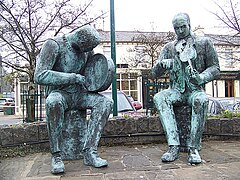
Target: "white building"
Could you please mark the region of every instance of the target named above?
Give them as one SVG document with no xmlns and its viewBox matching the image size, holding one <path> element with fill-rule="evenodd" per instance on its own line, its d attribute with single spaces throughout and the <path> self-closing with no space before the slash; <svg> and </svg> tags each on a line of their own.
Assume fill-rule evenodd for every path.
<svg viewBox="0 0 240 180">
<path fill-rule="evenodd" d="M 148 64 L 144 64 L 140 63 L 135 67 L 133 61 L 134 56 L 141 57 L 136 53 L 141 53 L 141 44 L 135 38 L 141 34 L 146 34 L 150 32 L 124 31 L 116 31 L 116 53 L 117 75 L 117 88 L 123 91 L 127 94 L 132 96 L 135 99 L 143 103 L 146 95 L 146 91 L 144 91 L 144 80 L 142 76 L 143 69 L 152 69 Z M 204 34 L 211 38 L 214 44 L 217 51 L 219 57 L 221 74 L 220 78 L 206 84 L 206 92 L 210 95 L 217 97 L 240 97 L 240 36 L 233 37 L 231 36 L 222 35 Z M 111 52 L 110 35 L 110 31 L 103 31 L 99 30 L 102 38 L 102 42 L 100 46 L 99 45 L 96 51 L 104 54 L 109 57 Z M 159 32 L 154 32 L 158 36 L 162 36 L 167 33 Z M 147 62 L 151 62 L 150 57 L 144 61 Z M 128 49 L 135 49 L 135 54 Z"/>
</svg>

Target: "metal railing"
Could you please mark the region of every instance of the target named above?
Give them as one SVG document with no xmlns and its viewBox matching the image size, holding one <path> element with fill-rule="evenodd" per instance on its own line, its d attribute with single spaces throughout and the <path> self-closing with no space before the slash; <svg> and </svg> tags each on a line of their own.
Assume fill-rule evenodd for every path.
<svg viewBox="0 0 240 180">
<path fill-rule="evenodd" d="M 23 118 L 23 122 L 29 122 L 44 121 L 46 117 L 45 106 L 45 92 L 42 87 L 38 88 L 38 90 L 36 91 L 26 90 L 28 86 L 24 86 L 21 90 L 21 106 Z M 144 85 L 146 90 L 143 94 L 146 98 L 144 102 L 144 107 L 146 110 L 146 114 L 147 116 L 150 110 L 150 115 L 153 115 L 156 111 L 156 109 L 154 105 L 153 98 L 155 94 L 169 87 L 169 82 L 164 82 L 156 80 L 153 81 L 146 77 L 146 82 L 145 80 Z"/>
<path fill-rule="evenodd" d="M 21 94 L 21 100 L 23 116 L 23 122 L 32 122 L 41 121 L 45 120 L 46 115 L 45 112 L 45 92 L 43 91 L 33 91 L 35 92 L 27 91 L 23 91 Z"/>
<path fill-rule="evenodd" d="M 150 111 L 150 115 L 152 115 L 152 114 L 156 113 L 156 109 L 154 105 L 153 98 L 155 94 L 165 89 L 169 88 L 170 83 L 168 82 L 160 82 L 148 80 L 145 85 L 147 88 L 147 95 L 146 110 L 146 114 L 147 116 L 149 109 Z"/>
</svg>

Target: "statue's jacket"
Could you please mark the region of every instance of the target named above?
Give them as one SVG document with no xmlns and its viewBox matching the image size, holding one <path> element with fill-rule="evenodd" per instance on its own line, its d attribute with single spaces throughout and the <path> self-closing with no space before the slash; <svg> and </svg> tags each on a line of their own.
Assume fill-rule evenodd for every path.
<svg viewBox="0 0 240 180">
<path fill-rule="evenodd" d="M 170 82 L 170 87 L 179 90 L 182 94 L 186 89 L 187 86 L 191 91 L 204 89 L 204 84 L 211 81 L 215 79 L 219 76 L 220 72 L 218 57 L 215 49 L 210 39 L 206 37 L 200 37 L 192 36 L 193 42 L 193 46 L 196 50 L 197 56 L 194 60 L 191 60 L 193 68 L 197 70 L 203 79 L 203 83 L 199 86 L 194 84 L 189 81 L 190 77 L 186 72 L 186 67 L 188 66 L 188 62 L 181 62 L 181 61 L 175 47 L 178 41 L 177 40 L 167 43 L 163 48 L 157 61 L 157 62 L 153 68 L 152 72 L 155 77 L 159 77 L 165 73 L 166 73 L 167 69 L 164 69 L 161 62 L 164 59 L 174 59 L 172 68 L 169 70 Z"/>
<path fill-rule="evenodd" d="M 68 93 L 82 92 L 87 90 L 81 85 L 76 83 L 76 74 L 81 74 L 84 68 L 87 61 L 93 53 L 93 52 L 72 53 L 73 50 L 67 47 L 66 42 L 64 42 L 63 38 L 59 37 L 54 39 L 48 39 L 44 44 L 37 59 L 36 69 L 35 71 L 34 78 L 36 83 L 46 86 L 46 95 L 55 90 L 59 90 L 64 91 Z"/>
</svg>

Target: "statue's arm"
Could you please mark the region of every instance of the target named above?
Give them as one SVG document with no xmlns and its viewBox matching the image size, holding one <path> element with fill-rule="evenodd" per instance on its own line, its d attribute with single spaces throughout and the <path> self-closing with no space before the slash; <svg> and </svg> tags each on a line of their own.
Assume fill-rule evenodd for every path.
<svg viewBox="0 0 240 180">
<path fill-rule="evenodd" d="M 202 80 L 202 84 L 204 84 L 218 78 L 218 77 L 220 74 L 220 69 L 218 56 L 213 44 L 210 39 L 207 38 L 205 42 L 205 56 L 206 54 L 205 62 L 206 68 L 200 75 L 203 81 Z"/>
<path fill-rule="evenodd" d="M 168 49 L 166 45 L 162 50 L 160 54 L 158 59 L 152 69 L 152 74 L 154 78 L 159 77 L 164 74 L 166 70 L 171 68 L 171 64 L 172 65 L 170 61 L 172 60 L 168 59 Z"/>
<path fill-rule="evenodd" d="M 35 82 L 39 84 L 46 85 L 55 85 L 53 86 L 59 85 L 72 84 L 76 83 L 77 75 L 74 73 L 70 73 L 60 72 L 52 70 L 55 64 L 59 54 L 59 46 L 56 41 L 50 39 L 45 43 L 44 44 L 39 55 L 37 59 L 36 67 L 34 77 Z"/>
<path fill-rule="evenodd" d="M 158 59 L 154 66 L 153 66 L 152 70 L 152 74 L 154 78 L 160 77 L 164 72 L 164 70 L 161 64 L 161 59 Z"/>
<path fill-rule="evenodd" d="M 94 56 L 94 54 L 95 54 L 93 50 L 91 51 L 89 51 L 85 53 L 87 57 L 85 58 L 87 58 L 87 62 L 90 62 L 92 60 L 92 56 Z"/>
</svg>

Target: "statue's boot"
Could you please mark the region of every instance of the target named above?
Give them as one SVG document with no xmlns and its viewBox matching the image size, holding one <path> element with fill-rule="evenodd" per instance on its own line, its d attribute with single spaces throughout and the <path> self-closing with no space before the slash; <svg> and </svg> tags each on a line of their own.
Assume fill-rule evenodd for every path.
<svg viewBox="0 0 240 180">
<path fill-rule="evenodd" d="M 171 162 L 177 159 L 179 155 L 179 146 L 174 145 L 170 145 L 172 146 L 169 146 L 169 148 L 167 152 L 162 155 L 161 160 L 164 162 Z"/>
<path fill-rule="evenodd" d="M 108 162 L 105 160 L 99 157 L 99 156 L 96 150 L 86 150 L 88 151 L 84 151 L 83 156 L 84 154 L 84 163 L 85 165 L 92 166 L 97 168 L 104 167 L 108 166 Z"/>
<path fill-rule="evenodd" d="M 191 164 L 198 164 L 202 162 L 201 158 L 197 149 L 193 148 L 194 149 L 190 148 L 188 154 L 188 162 Z"/>
<path fill-rule="evenodd" d="M 65 168 L 64 165 L 64 164 L 60 155 L 61 154 L 53 154 L 52 157 L 51 161 L 52 159 L 51 166 L 52 166 L 51 173 L 54 174 L 64 173 Z"/>
</svg>

